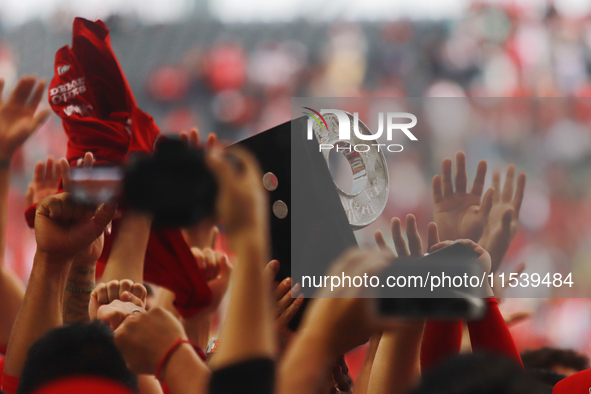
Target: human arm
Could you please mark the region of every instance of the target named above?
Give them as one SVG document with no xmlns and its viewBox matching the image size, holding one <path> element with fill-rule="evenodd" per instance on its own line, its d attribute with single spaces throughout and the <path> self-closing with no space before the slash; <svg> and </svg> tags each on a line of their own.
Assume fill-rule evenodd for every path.
<svg viewBox="0 0 591 394">
<path fill-rule="evenodd" d="M 100 236 L 116 212 L 115 205 L 103 205 L 94 209 L 79 205 L 70 199 L 67 193 L 48 197 L 40 201 L 37 206 L 35 221 L 35 235 L 37 243 L 37 249 L 29 282 L 22 305 L 16 318 L 10 337 L 4 372 L 11 376 L 19 376 L 30 346 L 48 330 L 62 325 L 62 310 L 64 289 L 70 266 L 76 254 L 85 249 Z"/>
<path fill-rule="evenodd" d="M 0 347 L 5 347 L 15 318 L 24 296 L 24 287 L 18 278 L 4 267 L 8 200 L 8 195 L 10 183 L 10 167 L 13 155 L 17 148 L 23 144 L 47 118 L 49 111 L 45 110 L 35 113 L 42 98 L 45 87 L 44 79 L 37 83 L 35 77 L 24 77 L 18 80 L 17 85 L 6 101 L 2 101 L 2 92 L 5 80 L 0 79 L 0 317 Z"/>
<path fill-rule="evenodd" d="M 370 299 L 362 298 L 364 289 L 354 287 L 350 288 L 342 287 L 333 292 L 326 288 L 322 289 L 317 298 L 312 301 L 305 315 L 300 328 L 293 339 L 279 367 L 278 384 L 277 392 L 283 394 L 315 392 L 322 384 L 336 358 L 355 347 L 364 343 L 374 334 L 393 327 L 397 322 L 378 318 L 372 312 Z M 354 250 L 347 252 L 333 263 L 327 275 L 346 275 L 351 277 L 364 274 L 373 275 L 385 268 L 388 256 L 381 252 L 371 252 Z"/>
<path fill-rule="evenodd" d="M 178 339 L 188 340 L 181 324 L 171 313 L 157 306 L 146 313 L 133 313 L 124 320 L 115 331 L 115 343 L 126 361 L 131 371 L 137 374 L 157 374 L 157 378 L 162 382 L 166 383 L 169 392 L 173 394 L 196 393 L 207 393 L 207 386 L 210 373 L 209 369 L 206 365 L 198 356 L 190 344 L 186 343 L 181 343 L 173 347 Z"/>
<path fill-rule="evenodd" d="M 399 325 L 395 329 L 383 332 L 373 365 L 369 381 L 368 392 L 378 394 L 406 393 L 417 383 L 421 376 L 420 359 L 421 343 L 425 324 L 424 320 L 410 320 Z M 400 220 L 394 217 L 392 221 L 392 237 L 396 251 L 396 256 L 404 258 L 418 259 L 423 256 L 422 240 L 419 234 L 415 216 L 409 214 L 406 218 L 406 231 L 408 242 L 403 237 Z M 438 243 L 438 233 L 436 223 L 430 223 L 428 227 L 429 247 Z M 376 241 L 381 249 L 385 250 L 383 237 L 380 232 L 376 232 Z"/>
</svg>

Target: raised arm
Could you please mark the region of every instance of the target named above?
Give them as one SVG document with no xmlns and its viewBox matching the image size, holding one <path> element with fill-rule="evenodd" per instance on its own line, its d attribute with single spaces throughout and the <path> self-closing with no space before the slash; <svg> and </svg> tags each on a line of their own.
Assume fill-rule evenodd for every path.
<svg viewBox="0 0 591 394">
<path fill-rule="evenodd" d="M 377 351 L 371 372 L 368 389 L 368 393 L 380 394 L 405 393 L 417 383 L 421 376 L 420 363 L 420 351 L 425 323 L 422 319 L 402 323 L 394 329 L 383 332 Z M 409 257 L 415 259 L 423 256 L 422 240 L 419 234 L 415 216 L 409 214 L 406 218 L 406 231 L 408 242 L 403 237 L 400 219 L 392 218 L 392 237 L 398 257 Z M 429 246 L 438 243 L 437 225 L 430 223 L 428 228 Z M 382 250 L 386 250 L 382 234 L 378 231 L 375 235 L 378 244 Z"/>
<path fill-rule="evenodd" d="M 312 393 L 319 389 L 337 357 L 366 342 L 373 335 L 392 327 L 392 322 L 384 322 L 372 314 L 371 299 L 362 298 L 364 289 L 360 287 L 347 288 L 343 287 L 331 293 L 330 288 L 323 288 L 307 310 L 301 326 L 289 347 L 280 365 L 278 378 L 279 382 L 277 392 L 281 394 Z M 381 252 L 368 252 L 356 250 L 347 252 L 332 264 L 327 275 L 345 275 L 352 276 L 374 275 L 386 266 L 387 256 Z"/>
<path fill-rule="evenodd" d="M 220 350 L 212 361 L 212 368 L 218 369 L 255 358 L 274 358 L 275 354 L 271 294 L 264 272 L 270 251 L 267 196 L 261 182 L 262 174 L 253 156 L 240 148 L 224 152 L 214 149 L 208 157 L 208 164 L 218 183 L 218 195 L 216 208 L 219 219 L 225 228 L 230 247 L 235 255 L 234 272 L 226 316 L 220 335 Z"/>
<path fill-rule="evenodd" d="M 2 92 L 5 80 L 0 79 L 0 348 L 4 348 L 7 344 L 13 323 L 24 296 L 24 287 L 18 278 L 12 273 L 7 271 L 4 267 L 7 209 L 10 180 L 10 167 L 13 155 L 17 148 L 23 144 L 47 118 L 50 110 L 43 110 L 36 114 L 37 108 L 42 98 L 45 87 L 45 80 L 37 82 L 35 77 L 23 77 L 18 81 L 17 85 L 7 100 L 2 101 Z"/>
<path fill-rule="evenodd" d="M 19 376 L 30 346 L 48 330 L 62 325 L 62 310 L 64 289 L 70 266 L 76 255 L 88 247 L 101 235 L 116 212 L 115 205 L 103 205 L 93 209 L 77 204 L 70 199 L 67 193 L 47 197 L 38 203 L 35 220 L 35 235 L 37 243 L 37 249 L 29 282 L 23 303 L 15 321 L 9 341 L 8 352 L 5 365 L 5 374 L 12 376 Z"/>
<path fill-rule="evenodd" d="M 455 240 L 461 238 L 471 239 L 476 242 L 482 235 L 487 224 L 492 204 L 494 190 L 489 188 L 482 198 L 487 168 L 487 163 L 483 160 L 479 162 L 473 184 L 469 194 L 467 190 L 466 158 L 464 152 L 458 152 L 456 156 L 455 190 L 452 178 L 452 161 L 446 158 L 442 163 L 442 174 L 434 176 L 432 185 L 434 202 L 434 221 L 437 225 L 442 240 Z M 423 370 L 427 370 L 448 357 L 459 353 L 462 339 L 463 324 L 462 320 L 442 321 L 431 320 L 426 323 L 421 350 L 421 365 Z"/>
</svg>

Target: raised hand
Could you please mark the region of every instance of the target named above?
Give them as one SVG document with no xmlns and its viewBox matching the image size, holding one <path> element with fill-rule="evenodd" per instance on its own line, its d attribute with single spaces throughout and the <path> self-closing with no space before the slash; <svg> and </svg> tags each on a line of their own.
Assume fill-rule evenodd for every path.
<svg viewBox="0 0 591 394">
<path fill-rule="evenodd" d="M 185 142 L 191 149 L 196 149 L 201 147 L 199 131 L 195 126 L 188 133 L 185 131 L 181 131 L 179 136 L 180 136 L 181 141 Z M 216 145 L 217 141 L 217 135 L 213 133 L 210 133 L 207 138 L 206 145 L 205 143 L 205 148 L 208 149 L 212 148 Z"/>
<path fill-rule="evenodd" d="M 23 144 L 48 117 L 50 110 L 46 109 L 41 111 L 35 115 L 38 106 L 43 96 L 43 92 L 45 88 L 45 80 L 41 80 L 38 84 L 35 77 L 32 76 L 28 77 L 23 77 L 18 81 L 17 85 L 5 102 L 1 100 L 4 84 L 4 80 L 0 78 L 0 162 L 8 164 L 17 148 Z"/>
<path fill-rule="evenodd" d="M 104 232 L 91 244 L 77 255 L 77 261 L 83 263 L 85 262 L 94 265 L 102 253 L 104 245 Z M 71 180 L 70 167 L 68 162 L 64 157 L 56 164 L 62 177 L 63 188 L 65 192 L 70 192 L 71 188 Z M 82 163 L 84 168 L 92 168 L 95 160 L 93 154 L 90 152 L 86 152 Z M 109 234 L 111 230 L 111 223 L 109 223 L 105 229 L 105 233 Z"/>
<path fill-rule="evenodd" d="M 99 283 L 91 294 L 89 306 L 89 316 L 91 320 L 98 318 L 101 320 L 111 323 L 111 328 L 115 329 L 114 325 L 118 326 L 123 321 L 126 316 L 123 312 L 130 308 L 119 308 L 119 303 L 112 305 L 113 302 L 117 301 L 125 303 L 131 303 L 136 306 L 130 312 L 135 308 L 145 309 L 146 305 L 147 292 L 145 287 L 140 283 L 134 283 L 133 281 L 125 279 L 126 280 L 113 280 L 106 283 Z M 110 305 L 114 308 L 103 308 Z M 110 320 L 104 319 L 106 315 Z"/>
<path fill-rule="evenodd" d="M 216 312 L 228 289 L 233 269 L 230 263 L 227 255 L 219 251 L 215 251 L 219 230 L 214 227 L 209 247 L 201 249 L 193 247 L 191 249 L 200 270 L 204 275 L 212 294 L 212 300 L 210 304 L 202 313 L 208 313 L 212 314 Z"/>
<path fill-rule="evenodd" d="M 102 234 L 116 213 L 116 204 L 103 204 L 98 207 L 90 207 L 77 203 L 71 199 L 68 193 L 53 195 L 40 201 L 37 206 L 35 221 L 35 233 L 37 244 L 37 251 L 45 254 L 61 256 L 67 260 L 73 258 L 79 253 L 92 245 Z"/>
<path fill-rule="evenodd" d="M 381 231 L 377 230 L 374 234 L 375 240 L 380 250 L 395 257 L 406 257 L 419 258 L 423 256 L 423 248 L 421 238 L 419 234 L 415 216 L 409 213 L 406 217 L 406 230 L 408 242 L 404 238 L 402 232 L 400 219 L 396 217 L 391 219 L 391 227 L 392 237 L 396 251 L 393 251 L 387 244 Z M 436 223 L 432 222 L 428 224 L 428 248 L 435 244 L 439 243 L 438 229 Z"/>
<path fill-rule="evenodd" d="M 515 175 L 515 166 L 512 164 L 508 166 L 504 185 L 501 191 L 500 181 L 501 175 L 499 170 L 493 171 L 493 183 L 494 191 L 492 208 L 489 215 L 488 223 L 478 243 L 484 247 L 490 254 L 492 263 L 492 272 L 497 271 L 509 247 L 510 243 L 514 237 L 517 231 L 519 213 L 524 194 L 524 190 L 526 181 L 526 176 L 524 172 L 520 172 L 517 178 L 516 187 L 514 191 Z"/>
<path fill-rule="evenodd" d="M 29 206 L 36 203 L 44 198 L 56 193 L 57 193 L 60 179 L 61 177 L 61 167 L 59 163 L 55 163 L 53 157 L 47 157 L 47 165 L 40 160 L 36 165 L 34 171 L 33 181 L 29 183 L 27 192 L 25 195 L 25 206 Z"/>
<path fill-rule="evenodd" d="M 491 272 L 491 259 L 489 253 L 480 245 L 471 240 L 467 239 L 459 239 L 451 242 L 450 240 L 440 242 L 434 245 L 429 248 L 429 252 L 432 253 L 443 248 L 450 246 L 455 243 L 461 243 L 471 248 L 480 255 L 476 261 L 480 263 L 483 269 L 487 275 Z M 489 285 L 488 281 L 485 281 L 487 296 L 493 297 L 492 290 Z"/>
<path fill-rule="evenodd" d="M 207 164 L 216 178 L 218 185 L 218 194 L 216 210 L 219 218 L 225 227 L 225 231 L 232 241 L 232 235 L 245 232 L 258 237 L 268 237 L 268 213 L 267 196 L 261 182 L 262 174 L 258 163 L 252 154 L 241 148 L 236 147 L 229 151 L 213 150 L 207 159 Z M 262 231 L 254 235 L 252 231 Z"/>
<path fill-rule="evenodd" d="M 491 188 L 482 196 L 487 168 L 486 160 L 480 161 L 471 191 L 467 194 L 467 176 L 464 152 L 458 152 L 456 158 L 455 192 L 451 174 L 452 161 L 446 158 L 442 163 L 442 176 L 435 175 L 432 184 L 434 203 L 434 221 L 438 227 L 441 238 L 445 240 L 470 239 L 476 242 L 480 239 L 487 224 L 495 189 Z"/>
<path fill-rule="evenodd" d="M 295 333 L 287 326 L 303 304 L 304 300 L 303 295 L 299 294 L 300 288 L 299 284 L 292 286 L 292 278 L 288 277 L 278 283 L 273 280 L 278 272 L 281 264 L 276 260 L 272 260 L 265 268 L 265 272 L 272 286 L 273 296 L 275 303 L 275 329 L 277 336 L 279 347 L 279 352 L 281 355 L 286 348 Z"/>
</svg>

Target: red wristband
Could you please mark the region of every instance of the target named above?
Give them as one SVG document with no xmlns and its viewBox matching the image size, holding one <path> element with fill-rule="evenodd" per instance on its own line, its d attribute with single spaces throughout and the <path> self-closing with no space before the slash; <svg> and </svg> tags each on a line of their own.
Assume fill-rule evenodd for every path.
<svg viewBox="0 0 591 394">
<path fill-rule="evenodd" d="M 160 376 L 162 368 L 166 362 L 170 357 L 175 350 L 181 345 L 185 343 L 191 344 L 189 340 L 178 338 L 170 347 L 158 363 L 156 369 L 155 373 L 155 377 L 159 380 L 161 380 Z"/>
</svg>

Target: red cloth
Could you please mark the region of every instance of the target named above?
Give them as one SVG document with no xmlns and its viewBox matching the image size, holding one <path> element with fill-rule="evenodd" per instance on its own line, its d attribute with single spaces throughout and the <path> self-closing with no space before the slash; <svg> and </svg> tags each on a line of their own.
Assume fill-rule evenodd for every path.
<svg viewBox="0 0 591 394">
<path fill-rule="evenodd" d="M 486 313 L 483 319 L 468 321 L 472 351 L 483 351 L 503 355 L 523 365 L 521 359 L 510 332 L 498 308 L 497 299 L 491 298 L 486 300 Z M 423 373 L 453 355 L 459 354 L 462 340 L 463 323 L 460 319 L 456 321 L 430 321 L 426 323 L 421 350 L 421 365 Z"/>
<path fill-rule="evenodd" d="M 3 371 L 2 373 L 2 380 L 1 389 L 7 394 L 16 394 L 18 386 L 19 381 L 19 377 L 15 377 L 8 375 L 6 375 Z M 4 368 L 4 365 L 2 365 L 2 368 Z"/>
<path fill-rule="evenodd" d="M 102 394 L 106 393 L 115 394 L 130 394 L 134 392 L 119 383 L 104 378 L 100 378 L 88 376 L 82 377 L 75 377 L 63 379 L 49 383 L 39 389 L 34 391 L 34 394 L 77 394 L 81 393 L 90 394 Z"/>
<path fill-rule="evenodd" d="M 553 389 L 552 394 L 587 394 L 591 393 L 591 368 L 574 374 L 560 381 L 555 385 Z"/>
<path fill-rule="evenodd" d="M 67 158 L 72 167 L 89 151 L 94 154 L 97 165 L 122 165 L 132 152 L 150 153 L 160 133 L 151 116 L 139 110 L 110 44 L 109 31 L 101 20 L 93 22 L 77 17 L 73 25 L 73 47 L 64 46 L 56 53 L 54 70 L 55 74 L 49 86 L 49 100 L 53 110 L 61 118 L 68 140 Z M 211 293 L 204 277 L 198 269 L 195 259 L 184 239 L 180 229 L 163 229 L 151 232 L 146 254 L 144 279 L 169 289 L 175 293 L 175 305 L 181 316 L 190 317 L 211 302 Z M 102 271 L 106 263 L 117 227 L 114 221 L 112 234 L 105 237 L 105 246 L 96 271 Z M 34 227 L 34 207 L 30 207 L 25 214 L 30 227 Z"/>
<path fill-rule="evenodd" d="M 490 298 L 486 300 L 486 314 L 484 319 L 468 321 L 468 326 L 470 335 L 472 351 L 484 351 L 505 356 L 513 360 L 523 367 L 523 364 L 508 327 L 504 319 L 499 310 L 496 298 Z"/>
<path fill-rule="evenodd" d="M 444 361 L 450 357 L 459 354 L 461 345 L 463 329 L 463 320 L 455 320 L 453 321 L 427 321 L 424 332 L 421 349 L 421 369 L 423 373 Z"/>
</svg>

